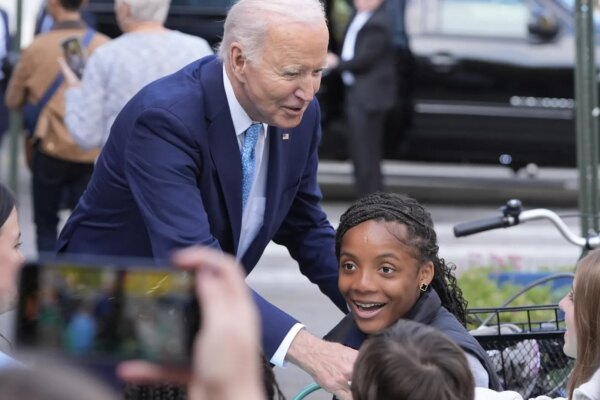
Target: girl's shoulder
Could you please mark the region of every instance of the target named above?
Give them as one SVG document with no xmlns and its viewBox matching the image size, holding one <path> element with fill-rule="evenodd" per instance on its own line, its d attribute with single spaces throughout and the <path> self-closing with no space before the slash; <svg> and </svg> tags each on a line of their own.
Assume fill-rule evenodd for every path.
<svg viewBox="0 0 600 400">
<path fill-rule="evenodd" d="M 576 388 L 573 394 L 573 400 L 600 400 L 600 368 L 594 374 L 590 380 Z"/>
</svg>

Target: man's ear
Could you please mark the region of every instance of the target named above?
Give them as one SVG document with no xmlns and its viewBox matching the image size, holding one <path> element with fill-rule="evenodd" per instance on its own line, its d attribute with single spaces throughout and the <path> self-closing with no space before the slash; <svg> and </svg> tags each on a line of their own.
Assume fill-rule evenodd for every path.
<svg viewBox="0 0 600 400">
<path fill-rule="evenodd" d="M 239 82 L 245 82 L 245 68 L 247 64 L 247 60 L 244 55 L 241 45 L 237 42 L 233 42 L 230 46 L 229 51 L 229 62 L 231 70 Z"/>
<path fill-rule="evenodd" d="M 434 266 L 432 261 L 427 261 L 427 262 L 421 265 L 419 272 L 419 284 L 426 283 L 424 284 L 430 285 L 434 277 L 435 273 Z"/>
<path fill-rule="evenodd" d="M 119 17 L 123 20 L 125 20 L 129 19 L 131 15 L 130 6 L 125 2 L 120 0 L 116 0 L 115 3 L 115 8 L 114 6 L 115 13 L 119 13 Z"/>
<path fill-rule="evenodd" d="M 124 16 L 127 18 L 131 18 L 131 6 L 127 3 L 124 2 L 123 4 L 123 8 Z"/>
</svg>

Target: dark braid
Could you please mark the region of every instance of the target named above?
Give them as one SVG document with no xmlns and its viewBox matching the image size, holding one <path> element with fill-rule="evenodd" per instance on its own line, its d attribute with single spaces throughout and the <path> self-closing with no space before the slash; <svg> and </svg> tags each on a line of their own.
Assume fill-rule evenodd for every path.
<svg viewBox="0 0 600 400">
<path fill-rule="evenodd" d="M 457 283 L 454 275 L 455 265 L 446 262 L 438 256 L 437 238 L 430 215 L 421 204 L 409 197 L 397 194 L 379 192 L 367 196 L 352 204 L 342 216 L 336 234 L 336 254 L 339 260 L 342 239 L 348 230 L 363 222 L 371 220 L 390 222 L 395 222 L 406 226 L 408 238 L 402 239 L 406 245 L 414 249 L 414 255 L 420 263 L 431 261 L 434 266 L 434 277 L 431 285 L 440 297 L 443 306 L 447 309 L 464 325 L 466 324 L 466 310 L 467 304 Z"/>
<path fill-rule="evenodd" d="M 286 400 L 284 395 L 280 388 L 278 383 L 275 377 L 272 366 L 264 356 L 262 357 L 263 369 L 263 380 L 265 388 L 267 395 L 267 399 L 272 400 Z"/>
</svg>

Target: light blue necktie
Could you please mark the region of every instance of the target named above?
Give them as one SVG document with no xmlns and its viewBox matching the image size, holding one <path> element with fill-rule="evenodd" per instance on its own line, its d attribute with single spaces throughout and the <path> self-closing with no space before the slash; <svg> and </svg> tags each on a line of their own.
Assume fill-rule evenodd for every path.
<svg viewBox="0 0 600 400">
<path fill-rule="evenodd" d="M 260 123 L 254 123 L 246 130 L 243 143 L 241 150 L 242 178 L 242 184 L 243 206 L 245 208 L 252 187 L 255 164 L 255 148 L 260 131 L 261 125 Z"/>
</svg>

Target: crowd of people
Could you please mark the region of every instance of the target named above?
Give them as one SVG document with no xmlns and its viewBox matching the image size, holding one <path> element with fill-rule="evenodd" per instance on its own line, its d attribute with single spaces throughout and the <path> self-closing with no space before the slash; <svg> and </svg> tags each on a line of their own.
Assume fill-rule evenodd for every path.
<svg viewBox="0 0 600 400">
<path fill-rule="evenodd" d="M 381 145 L 382 120 L 393 96 L 382 95 L 385 88 L 393 87 L 393 63 L 384 57 L 393 45 L 393 30 L 386 24 L 385 0 L 355 0 L 356 9 L 339 57 L 328 51 L 329 35 L 323 4 L 318 0 L 237 0 L 227 14 L 222 41 L 214 55 L 205 40 L 164 28 L 170 0 L 115 0 L 115 11 L 124 35 L 112 40 L 88 27 L 81 18 L 82 0 L 47 0 L 46 11 L 52 18 L 52 29 L 37 36 L 23 54 L 7 86 L 6 105 L 19 110 L 38 106 L 37 114 L 26 141 L 32 159 L 34 210 L 38 251 L 66 257 L 141 257 L 194 273 L 194 295 L 199 299 L 201 327 L 195 337 L 190 368 L 175 368 L 136 360 L 119 364 L 118 374 L 127 384 L 126 399 L 177 398 L 222 400 L 283 398 L 270 368 L 291 362 L 307 372 L 320 386 L 341 400 L 422 399 L 521 399 L 518 393 L 505 391 L 487 354 L 466 328 L 466 302 L 454 276 L 454 267 L 441 259 L 432 217 L 418 201 L 407 196 L 381 191 L 380 155 L 374 150 L 368 160 L 356 154 L 355 163 L 360 198 L 343 214 L 336 231 L 320 205 L 322 198 L 317 179 L 320 111 L 316 96 L 325 68 L 340 70 L 349 93 L 346 105 L 356 152 Z M 576 359 L 567 394 L 569 400 L 600 400 L 600 302 L 600 251 L 593 251 L 578 263 L 572 292 L 559 303 L 566 317 L 565 354 Z M 346 315 L 323 340 L 296 319 L 246 286 L 243 278 L 253 270 L 270 241 L 285 246 L 303 274 Z M 50 371 L 18 361 L 18 355 L 0 353 L 0 398 L 45 399 L 78 397 L 68 382 L 75 374 L 66 368 Z M 10 191 L 0 184 L 0 313 L 15 307 L 18 271 L 23 263 L 16 203 Z M 88 56 L 81 80 L 61 57 L 61 42 L 78 36 Z M 115 399 L 117 395 L 94 381 L 84 381 L 90 399 Z M 65 206 L 74 209 L 57 239 L 58 211 Z"/>
</svg>

